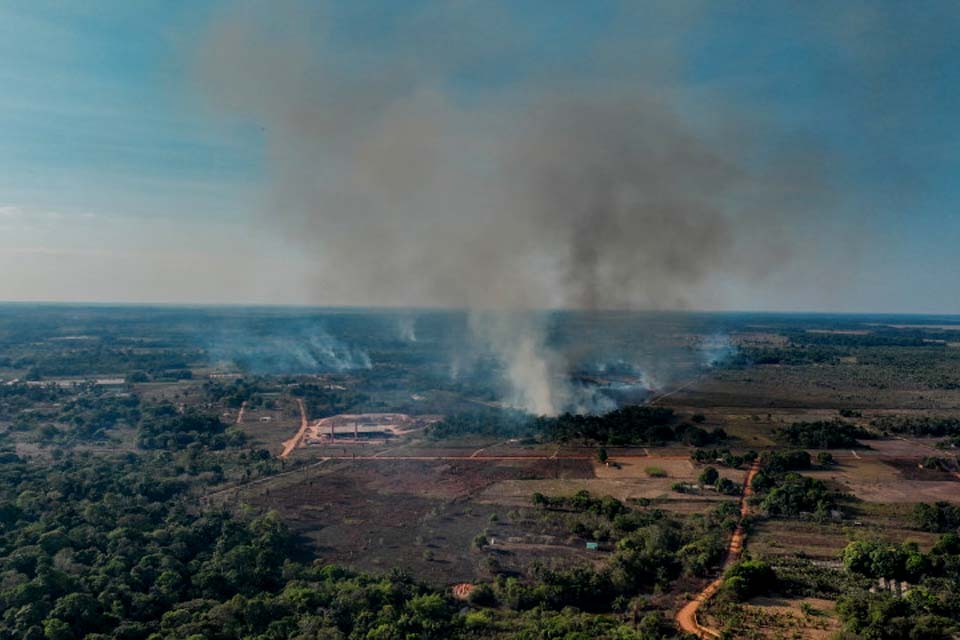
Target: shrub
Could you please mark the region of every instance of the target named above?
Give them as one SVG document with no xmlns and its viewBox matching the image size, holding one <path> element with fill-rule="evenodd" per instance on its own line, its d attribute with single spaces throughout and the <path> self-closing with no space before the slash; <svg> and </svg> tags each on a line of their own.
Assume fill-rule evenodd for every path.
<svg viewBox="0 0 960 640">
<path fill-rule="evenodd" d="M 478 606 L 485 606 L 492 607 L 497 605 L 497 600 L 494 592 L 490 585 L 485 583 L 482 583 L 475 586 L 468 596 L 468 602 L 473 605 Z"/>
</svg>

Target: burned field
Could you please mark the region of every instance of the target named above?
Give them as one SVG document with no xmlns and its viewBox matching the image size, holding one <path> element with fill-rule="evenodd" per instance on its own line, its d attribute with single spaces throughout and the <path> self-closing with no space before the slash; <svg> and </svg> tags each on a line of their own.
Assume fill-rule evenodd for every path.
<svg viewBox="0 0 960 640">
<path fill-rule="evenodd" d="M 440 584 L 475 581 L 486 573 L 478 549 L 471 552 L 473 539 L 503 522 L 509 522 L 511 505 L 495 501 L 475 499 L 491 486 L 510 480 L 533 480 L 546 477 L 568 479 L 592 477 L 592 464 L 582 461 L 527 461 L 490 463 L 398 460 L 383 459 L 355 461 L 339 460 L 292 474 L 288 479 L 242 492 L 242 499 L 255 506 L 275 510 L 299 533 L 306 537 L 326 561 L 368 571 L 400 567 Z"/>
</svg>

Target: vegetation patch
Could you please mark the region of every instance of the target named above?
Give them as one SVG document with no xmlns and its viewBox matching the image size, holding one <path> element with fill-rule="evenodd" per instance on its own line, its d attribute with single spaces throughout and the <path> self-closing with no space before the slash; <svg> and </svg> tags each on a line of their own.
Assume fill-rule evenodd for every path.
<svg viewBox="0 0 960 640">
<path fill-rule="evenodd" d="M 858 448 L 864 446 L 859 440 L 873 438 L 872 434 L 863 428 L 849 422 L 841 420 L 830 420 L 832 421 L 797 422 L 776 431 L 775 436 L 782 441 L 792 446 L 814 449 Z"/>
</svg>

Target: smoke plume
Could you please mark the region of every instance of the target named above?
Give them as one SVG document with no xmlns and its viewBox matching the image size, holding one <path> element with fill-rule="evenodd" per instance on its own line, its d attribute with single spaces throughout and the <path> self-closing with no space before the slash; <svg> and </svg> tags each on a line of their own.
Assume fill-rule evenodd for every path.
<svg viewBox="0 0 960 640">
<path fill-rule="evenodd" d="M 207 351 L 213 363 L 238 366 L 242 371 L 258 374 L 314 373 L 341 373 L 361 369 L 371 369 L 371 360 L 366 351 L 348 345 L 331 335 L 321 326 L 314 325 L 296 330 L 285 330 L 275 333 L 254 332 L 236 328 L 222 332 L 210 340 Z"/>
<path fill-rule="evenodd" d="M 564 357 L 547 349 L 538 308 L 643 309 L 709 307 L 721 302 L 726 283 L 762 278 L 789 257 L 782 233 L 786 216 L 812 215 L 797 209 L 797 193 L 821 193 L 814 159 L 805 154 L 769 153 L 752 129 L 720 109 L 708 118 L 691 116 L 662 78 L 625 83 L 617 76 L 581 81 L 545 76 L 521 84 L 484 89 L 468 70 L 489 60 L 491 49 L 454 7 L 477 7 L 469 3 L 437 10 L 441 15 L 395 27 L 399 49 L 388 53 L 377 44 L 335 41 L 331 15 L 294 4 L 270 5 L 270 13 L 248 6 L 216 19 L 200 48 L 199 76 L 217 106 L 262 126 L 270 181 L 263 221 L 302 245 L 316 260 L 315 303 L 470 308 L 475 335 L 498 355 L 514 393 L 510 403 L 538 413 L 553 413 L 572 404 Z"/>
</svg>

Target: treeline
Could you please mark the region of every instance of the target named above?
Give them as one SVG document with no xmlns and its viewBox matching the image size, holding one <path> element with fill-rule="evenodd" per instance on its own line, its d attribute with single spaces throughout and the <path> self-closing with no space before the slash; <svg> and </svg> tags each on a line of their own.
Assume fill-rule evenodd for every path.
<svg viewBox="0 0 960 640">
<path fill-rule="evenodd" d="M 189 371 L 190 365 L 188 358 L 200 360 L 200 352 L 188 352 L 184 350 L 173 349 L 112 348 L 97 342 L 89 346 L 38 350 L 13 362 L 13 367 L 19 369 L 28 369 L 28 379 L 37 380 L 54 376 L 86 376 L 100 374 L 116 374 L 137 371 L 143 371 L 154 377 L 171 377 L 178 371 Z"/>
<path fill-rule="evenodd" d="M 691 455 L 692 460 L 699 463 L 710 463 L 719 464 L 725 467 L 737 469 L 741 468 L 744 464 L 751 463 L 756 459 L 758 454 L 754 451 L 749 451 L 741 455 L 732 453 L 729 449 L 707 449 L 697 448 Z"/>
<path fill-rule="evenodd" d="M 602 415 L 576 415 L 567 413 L 554 418 L 537 418 L 536 429 L 549 440 L 562 442 L 582 440 L 615 446 L 619 445 L 642 444 L 652 445 L 675 441 L 680 441 L 693 446 L 705 446 L 726 440 L 726 433 L 721 429 L 710 431 L 690 423 L 682 422 L 672 409 L 664 407 L 635 405 L 621 408 Z"/>
<path fill-rule="evenodd" d="M 926 341 L 923 333 L 918 331 L 908 332 L 895 331 L 891 332 L 853 333 L 826 332 L 791 332 L 787 334 L 791 343 L 797 346 L 804 345 L 855 347 L 943 347 L 943 343 Z"/>
<path fill-rule="evenodd" d="M 153 370 L 149 372 L 141 370 L 137 370 L 130 373 L 125 376 L 125 382 L 130 384 L 150 382 L 190 380 L 193 379 L 193 375 L 192 370 L 185 368 L 169 369 Z"/>
<path fill-rule="evenodd" d="M 466 436 L 513 437 L 533 437 L 536 433 L 536 424 L 532 417 L 520 411 L 490 409 L 457 414 L 446 417 L 442 420 L 429 426 L 425 435 L 434 440 L 442 440 Z"/>
<path fill-rule="evenodd" d="M 788 450 L 784 451 L 776 450 L 771 450 L 763 453 L 760 457 L 760 462 L 761 468 L 756 477 L 760 477 L 764 475 L 775 476 L 789 471 L 806 470 L 811 468 L 812 464 L 810 456 L 806 451 L 798 450 Z"/>
<path fill-rule="evenodd" d="M 870 432 L 854 424 L 841 420 L 830 420 L 831 421 L 796 422 L 775 431 L 775 437 L 788 444 L 794 446 L 815 449 L 851 448 L 864 447 L 858 440 L 873 438 Z"/>
<path fill-rule="evenodd" d="M 589 512 L 603 516 L 612 521 L 618 516 L 629 513 L 630 509 L 620 501 L 610 496 L 595 498 L 586 490 L 582 490 L 571 496 L 550 497 L 538 492 L 533 494 L 532 501 L 534 506 L 550 509 L 566 509 L 577 512 Z"/>
<path fill-rule="evenodd" d="M 534 437 L 543 441 L 563 442 L 580 441 L 602 445 L 617 446 L 636 444 L 652 445 L 678 441 L 695 446 L 704 446 L 724 441 L 728 437 L 723 429 L 708 430 L 696 425 L 681 421 L 672 409 L 658 406 L 627 406 L 602 415 L 578 415 L 566 413 L 556 417 L 534 417 L 515 411 L 486 411 L 450 416 L 432 426 L 427 433 L 433 440 L 470 435 L 506 437 Z"/>
<path fill-rule="evenodd" d="M 960 418 L 937 416 L 879 416 L 871 421 L 871 426 L 884 433 L 903 434 L 919 437 L 945 437 L 960 436 Z"/>
<path fill-rule="evenodd" d="M 305 404 L 308 415 L 312 418 L 321 418 L 342 413 L 347 413 L 361 409 L 363 404 L 369 401 L 369 395 L 350 390 L 333 389 L 314 383 L 301 383 L 294 386 L 290 389 L 291 395 L 301 398 Z"/>
<path fill-rule="evenodd" d="M 869 353 L 878 350 L 886 354 L 886 350 L 904 348 L 929 348 L 931 352 L 942 351 L 944 346 L 943 342 L 925 340 L 923 335 L 916 333 L 904 334 L 899 332 L 858 334 L 844 333 L 825 333 L 801 331 L 788 331 L 783 334 L 788 340 L 788 344 L 781 346 L 743 346 L 720 362 L 720 366 L 739 368 L 755 365 L 789 365 L 834 364 L 839 362 L 841 358 L 866 351 Z"/>
<path fill-rule="evenodd" d="M 755 365 L 799 365 L 833 363 L 837 362 L 846 352 L 839 353 L 835 348 L 820 346 L 799 347 L 790 346 L 782 347 L 742 347 L 735 353 L 724 359 L 719 365 L 728 368 L 743 368 Z"/>
<path fill-rule="evenodd" d="M 249 409 L 264 407 L 270 409 L 275 408 L 276 404 L 274 400 L 265 398 L 264 393 L 276 393 L 282 391 L 284 385 L 259 377 L 254 378 L 238 378 L 229 383 L 216 380 L 209 380 L 204 383 L 203 387 L 205 395 L 210 401 L 215 403 L 219 402 L 230 408 L 238 408 L 246 402 Z"/>
</svg>

